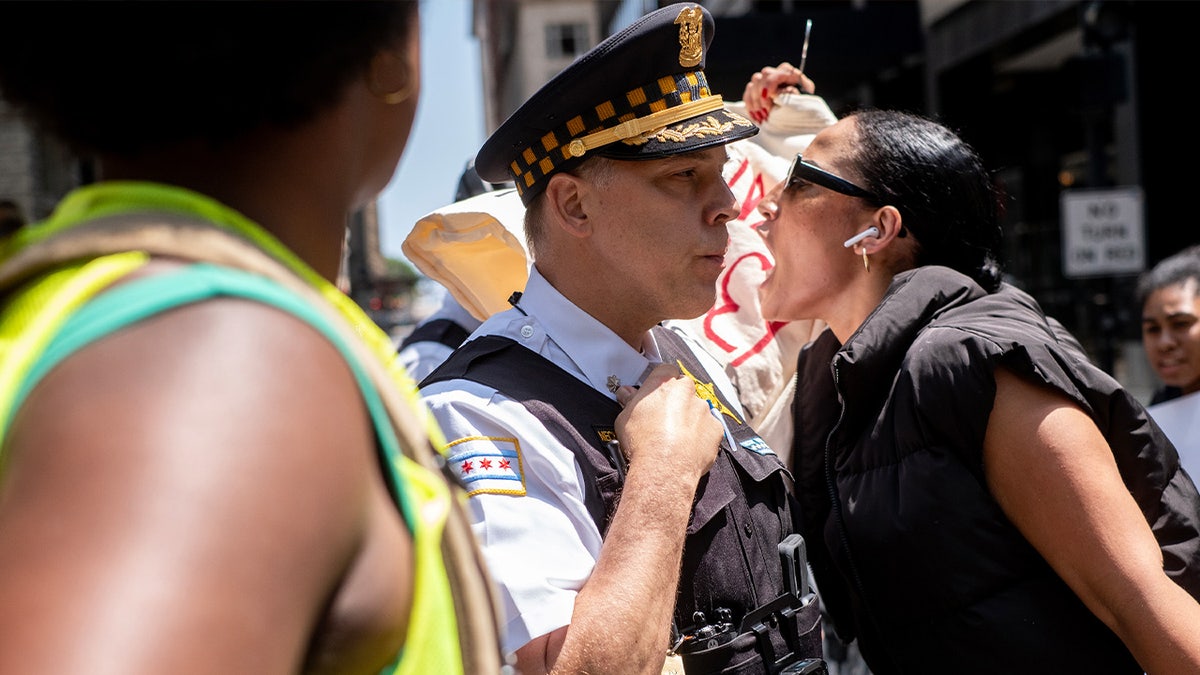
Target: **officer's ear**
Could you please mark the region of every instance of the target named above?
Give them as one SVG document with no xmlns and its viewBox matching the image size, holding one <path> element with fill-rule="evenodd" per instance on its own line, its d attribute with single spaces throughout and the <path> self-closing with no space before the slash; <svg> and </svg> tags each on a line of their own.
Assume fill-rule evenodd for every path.
<svg viewBox="0 0 1200 675">
<path fill-rule="evenodd" d="M 581 238 L 589 236 L 592 230 L 592 224 L 588 217 L 584 204 L 584 195 L 589 186 L 582 178 L 565 172 L 559 172 L 549 178 L 544 193 L 545 202 L 544 207 L 545 213 L 551 223 L 572 236 Z"/>
</svg>

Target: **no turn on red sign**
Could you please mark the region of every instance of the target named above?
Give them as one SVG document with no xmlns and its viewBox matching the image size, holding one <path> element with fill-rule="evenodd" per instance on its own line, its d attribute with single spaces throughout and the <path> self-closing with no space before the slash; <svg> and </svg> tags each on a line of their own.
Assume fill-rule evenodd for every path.
<svg viewBox="0 0 1200 675">
<path fill-rule="evenodd" d="M 1083 277 L 1140 273 L 1144 269 L 1145 261 L 1143 194 L 1138 186 L 1100 189 L 1068 190 L 1061 194 L 1060 202 L 1063 227 L 1063 257 L 1064 277 Z"/>
</svg>

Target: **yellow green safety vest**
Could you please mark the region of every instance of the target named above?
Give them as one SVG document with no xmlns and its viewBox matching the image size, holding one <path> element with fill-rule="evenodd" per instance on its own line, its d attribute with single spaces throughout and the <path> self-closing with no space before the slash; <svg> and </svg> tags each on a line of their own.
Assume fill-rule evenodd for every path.
<svg viewBox="0 0 1200 675">
<path fill-rule="evenodd" d="M 499 673 L 503 669 L 493 591 L 465 516 L 465 492 L 441 475 L 444 439 L 417 394 L 417 387 L 396 359 L 391 339 L 350 300 L 259 226 L 216 201 L 177 187 L 141 182 L 110 182 L 87 186 L 70 193 L 47 221 L 26 228 L 0 246 L 0 436 L 1 450 L 10 420 L 23 399 L 48 367 L 47 350 L 70 320 L 90 302 L 103 301 L 102 290 L 159 254 L 213 263 L 207 270 L 228 282 L 230 291 L 287 309 L 325 334 L 345 356 L 361 386 L 398 491 L 399 505 L 414 539 L 414 595 L 405 647 L 388 673 Z"/>
</svg>

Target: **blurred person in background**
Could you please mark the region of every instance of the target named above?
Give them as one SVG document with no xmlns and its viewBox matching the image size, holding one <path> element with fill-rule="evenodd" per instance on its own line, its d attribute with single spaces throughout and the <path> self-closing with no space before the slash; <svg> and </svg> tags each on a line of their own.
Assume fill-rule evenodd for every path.
<svg viewBox="0 0 1200 675">
<path fill-rule="evenodd" d="M 441 300 L 436 310 L 417 324 L 398 346 L 398 358 L 412 378 L 419 382 L 445 360 L 482 322 L 473 316 L 449 293 L 442 290 Z"/>
<path fill-rule="evenodd" d="M 1143 345 L 1147 358 L 1163 385 L 1154 394 L 1150 404 L 1155 404 L 1200 391 L 1200 246 L 1191 246 L 1163 260 L 1139 277 L 1136 293 L 1138 304 L 1141 308 Z"/>
<path fill-rule="evenodd" d="M 1142 309 L 1142 325 L 1143 347 L 1149 362 L 1163 384 L 1154 394 L 1147 410 L 1178 450 L 1183 465 L 1192 477 L 1200 474 L 1200 246 L 1192 246 L 1165 259 L 1140 276 L 1136 290 L 1136 296 Z"/>
</svg>

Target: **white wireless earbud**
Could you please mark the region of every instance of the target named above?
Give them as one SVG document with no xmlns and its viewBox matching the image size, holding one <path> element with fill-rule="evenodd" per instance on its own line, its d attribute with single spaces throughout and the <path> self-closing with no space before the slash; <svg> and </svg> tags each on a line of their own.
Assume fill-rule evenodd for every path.
<svg viewBox="0 0 1200 675">
<path fill-rule="evenodd" d="M 849 248 L 854 246 L 864 239 L 873 236 L 878 237 L 880 234 L 879 230 L 874 226 L 872 226 L 859 233 L 844 242 L 844 247 Z"/>
</svg>

